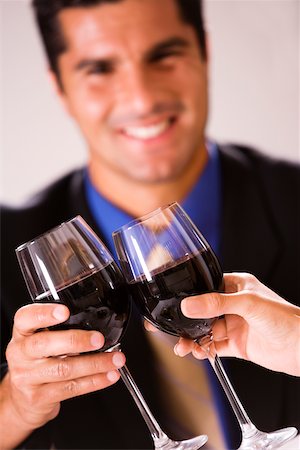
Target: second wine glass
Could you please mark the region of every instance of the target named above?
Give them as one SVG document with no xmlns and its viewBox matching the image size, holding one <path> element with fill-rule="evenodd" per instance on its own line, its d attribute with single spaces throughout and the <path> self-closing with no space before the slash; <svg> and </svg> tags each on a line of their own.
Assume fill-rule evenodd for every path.
<svg viewBox="0 0 300 450">
<path fill-rule="evenodd" d="M 223 277 L 222 270 L 217 258 L 209 245 L 185 212 L 177 203 L 173 203 L 129 223 L 113 233 L 114 242 L 121 266 L 134 300 L 143 316 L 159 329 L 173 335 L 195 340 L 204 349 L 211 364 L 227 396 L 239 423 L 242 433 L 242 441 L 240 449 L 269 449 L 278 448 L 297 434 L 297 428 L 291 427 L 269 433 L 262 432 L 257 429 L 248 416 L 226 374 L 220 358 L 216 354 L 212 331 L 212 324 L 218 318 L 208 319 L 188 319 L 182 313 L 180 307 L 181 300 L 186 297 L 213 291 L 223 291 Z"/>
<path fill-rule="evenodd" d="M 16 250 L 17 257 L 30 294 L 33 301 L 42 303 L 51 302 L 64 304 L 70 309 L 70 316 L 68 320 L 61 324 L 48 328 L 52 330 L 82 329 L 99 331 L 105 336 L 105 343 L 101 351 L 121 350 L 120 344 L 129 318 L 130 302 L 127 286 L 121 271 L 108 250 L 99 238 L 81 217 L 77 216 L 34 239 L 20 246 Z M 149 408 L 127 367 L 123 366 L 119 370 L 122 379 L 128 389 L 140 411 L 149 429 L 156 449 L 167 450 L 175 449 L 180 450 L 197 450 L 208 440 L 206 435 L 184 441 L 173 441 L 162 430 Z"/>
</svg>

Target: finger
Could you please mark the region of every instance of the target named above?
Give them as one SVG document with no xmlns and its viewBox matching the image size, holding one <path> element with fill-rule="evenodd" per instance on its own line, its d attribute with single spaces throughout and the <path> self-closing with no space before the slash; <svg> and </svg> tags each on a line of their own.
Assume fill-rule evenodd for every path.
<svg viewBox="0 0 300 450">
<path fill-rule="evenodd" d="M 70 313 L 68 309 L 65 305 L 52 303 L 43 303 L 45 304 L 35 303 L 24 306 L 17 311 L 14 318 L 14 322 L 13 337 L 32 335 L 37 329 L 44 328 L 61 323 L 68 319 Z"/>
<path fill-rule="evenodd" d="M 203 359 L 207 357 L 206 354 L 197 343 L 189 339 L 180 338 L 178 342 L 174 348 L 174 353 L 178 356 L 183 357 L 190 353 L 191 353 L 198 359 Z M 219 319 L 213 323 L 212 330 L 216 347 L 219 342 L 226 342 L 225 346 L 222 343 L 222 348 L 228 347 L 227 325 L 225 319 Z"/>
<path fill-rule="evenodd" d="M 244 290 L 244 291 L 231 294 L 225 294 L 214 292 L 186 298 L 181 302 L 181 308 L 184 315 L 190 318 L 211 318 L 220 316 L 224 314 L 236 314 L 248 320 L 253 317 L 264 313 L 266 300 L 261 295 L 259 303 L 257 300 L 258 294 L 253 291 Z"/>
<path fill-rule="evenodd" d="M 233 293 L 238 292 L 244 289 L 245 289 L 247 283 L 250 276 L 250 274 L 244 273 L 232 272 L 234 273 L 225 273 L 223 276 L 225 288 L 224 287 L 224 292 L 227 293 Z"/>
<path fill-rule="evenodd" d="M 192 348 L 192 353 L 195 358 L 199 360 L 202 360 L 207 358 L 207 353 L 198 343 L 194 343 L 193 350 Z"/>
<path fill-rule="evenodd" d="M 241 358 L 240 352 L 237 354 L 236 348 L 232 346 L 232 342 L 228 339 L 223 339 L 219 341 L 215 341 L 215 349 L 218 356 L 233 356 Z"/>
<path fill-rule="evenodd" d="M 51 331 L 42 331 L 33 334 L 24 339 L 21 345 L 21 350 L 27 359 L 36 359 L 53 356 L 75 354 L 98 350 L 102 348 L 104 344 L 104 337 L 99 331 L 90 331 L 74 329 L 69 330 Z"/>
<path fill-rule="evenodd" d="M 192 353 L 195 358 L 200 359 L 205 359 L 207 356 L 206 352 L 200 347 L 200 345 L 192 340 L 181 338 L 174 348 L 174 351 L 177 356 L 183 357 L 190 353 Z"/>
<path fill-rule="evenodd" d="M 223 314 L 222 307 L 222 293 L 209 293 L 185 298 L 181 303 L 181 309 L 184 315 L 193 318 L 210 318 L 217 317 Z M 226 294 L 231 294 L 236 293 L 244 289 L 250 274 L 244 273 L 225 273 L 223 277 L 225 286 L 224 290 Z"/>
<path fill-rule="evenodd" d="M 233 272 L 231 273 L 225 273 L 223 277 L 225 284 L 225 290 L 224 288 L 225 293 L 232 293 L 239 292 L 245 290 L 266 290 L 264 291 L 270 290 L 266 286 L 261 283 L 253 274 L 245 272 Z"/>
<path fill-rule="evenodd" d="M 148 321 L 146 319 L 144 322 L 144 326 L 147 331 L 153 332 L 157 332 L 158 330 L 158 328 L 157 328 Z"/>
<path fill-rule="evenodd" d="M 39 366 L 28 372 L 22 372 L 23 381 L 29 380 L 31 385 L 32 384 L 38 385 L 39 384 L 49 383 L 72 380 L 98 374 L 112 372 L 124 366 L 126 360 L 124 354 L 120 352 L 105 352 L 101 353 L 87 355 L 71 356 L 63 358 L 50 358 L 46 359 L 44 364 Z"/>
<path fill-rule="evenodd" d="M 214 344 L 215 350 L 219 357 L 220 356 L 236 356 L 236 353 L 233 353 L 232 348 L 231 350 L 230 342 L 228 338 L 224 338 L 216 342 L 214 339 Z M 192 355 L 197 359 L 202 360 L 208 358 L 207 349 L 206 350 L 197 343 L 194 343 L 194 345 L 192 351 Z"/>
<path fill-rule="evenodd" d="M 227 335 L 227 323 L 226 319 L 219 319 L 215 321 L 212 327 L 212 333 L 214 344 L 215 350 L 219 356 L 232 356 L 232 353 L 228 352 L 229 347 L 230 349 L 230 343 L 229 339 Z M 209 346 L 205 345 L 201 346 L 201 339 L 200 342 L 194 342 L 194 345 L 192 349 L 192 353 L 195 358 L 200 360 L 204 359 L 208 357 L 208 353 L 207 353 Z"/>
<path fill-rule="evenodd" d="M 120 377 L 120 371 L 114 370 L 107 373 L 102 373 L 80 378 L 48 384 L 44 388 L 42 394 L 44 402 L 54 403 L 58 402 L 75 397 L 100 390 L 112 385 L 118 381 Z"/>
<path fill-rule="evenodd" d="M 276 300 L 282 303 L 287 304 L 286 300 L 285 300 L 258 280 L 253 274 L 247 273 L 228 273 L 224 274 L 225 288 L 225 293 L 231 293 L 240 292 L 245 290 L 259 293 L 260 295 L 271 299 Z"/>
<path fill-rule="evenodd" d="M 178 356 L 183 357 L 192 352 L 193 346 L 193 341 L 189 339 L 181 338 L 180 338 L 178 342 L 175 346 L 174 349 L 174 353 Z"/>
<path fill-rule="evenodd" d="M 227 324 L 227 320 L 223 318 L 221 318 L 217 320 L 213 323 L 212 330 L 213 337 L 215 342 L 226 340 L 228 339 Z"/>
</svg>

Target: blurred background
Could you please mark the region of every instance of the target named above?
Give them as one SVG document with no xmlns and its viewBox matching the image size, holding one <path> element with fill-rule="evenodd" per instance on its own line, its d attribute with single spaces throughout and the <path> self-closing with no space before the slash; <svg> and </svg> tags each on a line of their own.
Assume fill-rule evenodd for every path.
<svg viewBox="0 0 300 450">
<path fill-rule="evenodd" d="M 210 71 L 210 114 L 208 128 L 208 135 L 222 142 L 236 142 L 252 145 L 269 154 L 292 160 L 300 160 L 299 145 L 299 42 L 300 0 L 204 0 L 204 9 L 207 29 L 209 33 Z M 1 109 L 0 113 L 1 165 L 0 199 L 5 202 L 18 203 L 60 175 L 85 162 L 85 147 L 80 135 L 72 121 L 66 116 L 47 79 L 46 63 L 31 11 L 29 0 L 0 0 L 0 36 L 1 42 L 0 65 L 0 83 Z"/>
</svg>

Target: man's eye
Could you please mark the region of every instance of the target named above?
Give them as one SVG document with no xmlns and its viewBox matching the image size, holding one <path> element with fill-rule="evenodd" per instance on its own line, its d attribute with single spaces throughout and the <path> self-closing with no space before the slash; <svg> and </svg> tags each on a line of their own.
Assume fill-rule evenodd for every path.
<svg viewBox="0 0 300 450">
<path fill-rule="evenodd" d="M 166 60 L 169 58 L 179 56 L 183 53 L 178 50 L 165 50 L 167 51 L 162 51 L 153 55 L 151 59 L 153 63 L 154 62 L 157 62 Z"/>
<path fill-rule="evenodd" d="M 113 69 L 112 64 L 107 62 L 100 62 L 92 65 L 87 69 L 87 74 L 92 75 L 105 75 L 111 73 Z"/>
</svg>

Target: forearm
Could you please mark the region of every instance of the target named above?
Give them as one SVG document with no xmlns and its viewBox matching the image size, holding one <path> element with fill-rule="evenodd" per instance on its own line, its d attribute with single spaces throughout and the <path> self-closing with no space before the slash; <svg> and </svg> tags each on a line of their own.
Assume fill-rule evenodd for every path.
<svg viewBox="0 0 300 450">
<path fill-rule="evenodd" d="M 33 429 L 28 426 L 28 424 L 25 424 L 19 414 L 17 413 L 10 395 L 9 386 L 9 375 L 7 374 L 3 379 L 0 385 L 0 420 L 1 424 L 0 441 L 0 450 L 7 450 L 12 449 L 16 447 L 22 442 L 32 433 Z"/>
</svg>

